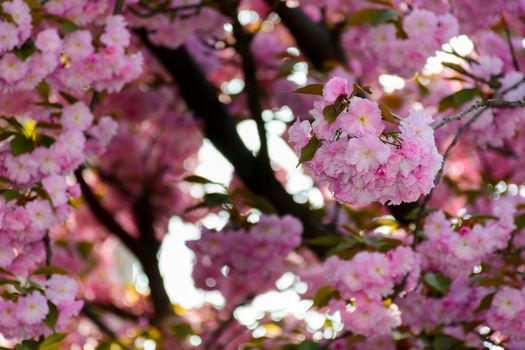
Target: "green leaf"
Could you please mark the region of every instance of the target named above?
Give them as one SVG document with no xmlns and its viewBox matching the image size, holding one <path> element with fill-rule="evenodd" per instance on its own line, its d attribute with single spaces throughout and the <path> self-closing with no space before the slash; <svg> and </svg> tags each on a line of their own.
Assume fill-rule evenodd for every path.
<svg viewBox="0 0 525 350">
<path fill-rule="evenodd" d="M 21 47 L 14 50 L 13 51 L 14 54 L 20 59 L 24 61 L 28 59 L 29 57 L 35 53 L 37 49 L 34 42 L 30 39 L 28 39 Z"/>
<path fill-rule="evenodd" d="M 339 293 L 338 290 L 331 286 L 327 285 L 320 288 L 316 293 L 313 299 L 313 306 L 318 307 L 323 307 L 328 305 L 329 301 L 333 298 L 339 299 L 341 298 Z"/>
<path fill-rule="evenodd" d="M 345 99 L 345 96 L 339 96 L 335 102 L 324 107 L 323 111 L 323 115 L 326 121 L 331 124 L 332 123 L 336 120 L 339 115 L 344 111 L 347 106 L 347 103 Z"/>
<path fill-rule="evenodd" d="M 51 89 L 50 85 L 46 81 L 42 81 L 36 87 L 39 93 L 44 99 L 46 101 L 48 101 L 50 93 L 51 93 Z"/>
<path fill-rule="evenodd" d="M 382 117 L 383 120 L 391 123 L 397 125 L 399 125 L 401 119 L 398 115 L 394 114 L 386 104 L 380 104 L 379 107 L 381 111 Z"/>
<path fill-rule="evenodd" d="M 230 204 L 231 202 L 230 198 L 228 194 L 220 193 L 206 193 L 202 202 L 196 205 L 186 209 L 186 213 L 200 208 L 210 208 L 210 209 L 218 206 L 226 204 Z"/>
<path fill-rule="evenodd" d="M 365 8 L 353 13 L 348 17 L 347 21 L 347 25 L 351 26 L 368 24 L 371 25 L 378 25 L 394 19 L 399 15 L 396 11 L 385 9 Z"/>
<path fill-rule="evenodd" d="M 446 350 L 453 349 L 456 344 L 460 343 L 460 340 L 451 336 L 445 335 L 441 335 L 443 336 L 439 336 L 434 339 L 432 344 L 434 350 Z"/>
<path fill-rule="evenodd" d="M 357 83 L 354 83 L 353 86 L 353 94 L 372 94 L 372 91 L 370 87 L 368 86 L 362 86 Z"/>
<path fill-rule="evenodd" d="M 298 88 L 292 92 L 296 93 L 305 94 L 320 96 L 323 96 L 323 92 L 324 86 L 323 84 L 311 84 Z"/>
<path fill-rule="evenodd" d="M 47 148 L 48 148 L 55 143 L 56 140 L 54 138 L 44 134 L 39 134 L 38 137 L 38 142 L 43 146 Z"/>
<path fill-rule="evenodd" d="M 482 311 L 487 310 L 490 308 L 495 295 L 495 292 L 487 294 L 483 297 L 478 306 L 475 310 L 474 313 L 476 314 L 481 312 Z"/>
<path fill-rule="evenodd" d="M 88 260 L 93 249 L 94 245 L 92 242 L 86 241 L 81 241 L 76 244 L 76 248 L 80 255 L 84 260 Z"/>
<path fill-rule="evenodd" d="M 17 191 L 12 189 L 9 189 L 5 190 L 1 190 L 0 192 L 5 199 L 7 201 L 16 200 L 21 198 L 23 196 Z"/>
<path fill-rule="evenodd" d="M 33 140 L 29 139 L 22 135 L 18 134 L 11 140 L 10 145 L 11 151 L 14 156 L 18 156 L 33 151 L 35 147 Z"/>
<path fill-rule="evenodd" d="M 11 285 L 16 286 L 20 284 L 18 281 L 5 278 L 0 277 L 0 285 Z"/>
<path fill-rule="evenodd" d="M 298 344 L 288 344 L 282 347 L 281 350 L 319 350 L 323 349 L 323 346 L 313 341 L 309 340 L 305 340 Z"/>
<path fill-rule="evenodd" d="M 387 237 L 369 237 L 365 236 L 363 238 L 365 242 L 368 246 L 373 248 L 381 252 L 386 252 L 390 250 L 394 249 L 403 243 L 400 240 L 394 239 Z"/>
<path fill-rule="evenodd" d="M 18 350 L 38 350 L 38 344 L 36 341 L 32 340 L 24 340 L 24 341 L 16 345 L 15 349 Z"/>
<path fill-rule="evenodd" d="M 64 99 L 65 100 L 70 104 L 74 104 L 74 103 L 78 102 L 78 99 L 71 95 L 63 91 L 59 91 L 59 93 Z"/>
<path fill-rule="evenodd" d="M 41 102 L 37 102 L 33 104 L 46 108 L 61 109 L 64 107 L 59 103 L 53 103 L 45 101 Z"/>
<path fill-rule="evenodd" d="M 32 275 L 49 275 L 56 274 L 67 275 L 68 273 L 64 270 L 58 267 L 54 266 L 47 266 L 40 268 L 35 271 L 34 271 Z"/>
<path fill-rule="evenodd" d="M 52 329 L 54 329 L 56 325 L 56 323 L 58 319 L 58 310 L 56 306 L 52 302 L 48 301 L 49 312 L 44 320 L 44 323 Z"/>
<path fill-rule="evenodd" d="M 37 128 L 52 129 L 60 129 L 63 127 L 59 124 L 51 123 L 42 121 L 38 121 L 36 125 Z"/>
<path fill-rule="evenodd" d="M 323 235 L 312 239 L 308 240 L 307 239 L 305 243 L 309 246 L 335 246 L 341 243 L 343 239 L 344 235 Z"/>
<path fill-rule="evenodd" d="M 41 350 L 53 350 L 61 348 L 59 346 L 62 342 L 67 336 L 67 333 L 55 333 L 49 337 L 44 340 L 40 345 L 38 349 Z"/>
<path fill-rule="evenodd" d="M 462 74 L 468 74 L 468 72 L 460 65 L 455 63 L 449 62 L 442 62 L 442 65 L 455 71 Z"/>
<path fill-rule="evenodd" d="M 462 105 L 471 100 L 477 96 L 482 96 L 482 92 L 477 88 L 467 88 L 469 89 L 464 89 L 457 92 L 442 99 L 439 103 L 439 112 L 442 112 L 446 110 L 451 108 L 453 109 L 461 107 Z"/>
<path fill-rule="evenodd" d="M 74 22 L 67 20 L 63 19 L 60 25 L 61 31 L 65 34 L 67 34 L 75 31 L 79 29 L 79 28 Z"/>
<path fill-rule="evenodd" d="M 307 144 L 302 148 L 299 160 L 299 164 L 312 160 L 317 150 L 321 145 L 321 141 L 317 139 L 317 138 L 314 134 Z"/>
<path fill-rule="evenodd" d="M 240 194 L 246 203 L 250 206 L 261 211 L 262 212 L 268 214 L 277 214 L 277 210 L 272 203 L 265 198 L 248 191 L 235 191 L 235 194 Z"/>
<path fill-rule="evenodd" d="M 24 0 L 25 2 L 32 10 L 36 10 L 41 8 L 42 6 L 42 4 L 37 0 Z"/>
<path fill-rule="evenodd" d="M 192 175 L 184 178 L 183 181 L 192 183 L 203 184 L 219 184 L 213 181 L 201 176 L 197 175 Z"/>
<path fill-rule="evenodd" d="M 23 132 L 24 128 L 22 124 L 15 119 L 17 118 L 9 117 L 3 117 L 1 118 L 8 122 L 11 127 L 18 131 Z"/>
<path fill-rule="evenodd" d="M 442 295 L 446 295 L 451 284 L 451 279 L 444 275 L 440 273 L 435 273 L 427 272 L 424 276 L 424 282 L 430 287 Z"/>
</svg>

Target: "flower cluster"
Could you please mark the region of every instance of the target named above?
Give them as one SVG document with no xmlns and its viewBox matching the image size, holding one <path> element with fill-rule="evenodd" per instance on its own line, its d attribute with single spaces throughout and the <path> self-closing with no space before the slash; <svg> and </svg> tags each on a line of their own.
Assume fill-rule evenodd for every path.
<svg viewBox="0 0 525 350">
<path fill-rule="evenodd" d="M 3 140 L 0 145 L 0 175 L 2 179 L 2 198 L 0 204 L 1 226 L 0 268 L 26 280 L 45 263 L 46 257 L 46 248 L 43 242 L 50 229 L 66 220 L 71 210 L 68 199 L 81 195 L 78 186 L 66 178 L 88 157 L 90 149 L 104 150 L 112 135 L 111 130 L 115 131 L 115 124 L 110 117 L 101 117 L 95 125 L 93 115 L 85 104 L 79 101 L 63 107 L 57 112 L 53 112 L 48 109 L 35 106 L 34 102 L 26 105 L 26 110 L 19 109 L 18 113 L 24 117 L 4 117 L 0 129 Z M 4 327 L 13 327 L 0 330 L 4 336 L 22 338 L 35 336 L 50 331 L 44 324 L 37 325 L 46 315 L 48 309 L 46 297 L 58 307 L 63 306 L 64 314 L 70 317 L 78 313 L 81 304 L 69 305 L 74 301 L 74 291 L 68 278 L 60 276 L 56 276 L 47 281 L 49 290 L 52 294 L 44 296 L 30 288 L 20 289 L 21 293 L 15 293 L 10 289 L 5 289 L 8 298 L 5 302 L 7 313 L 11 304 L 19 310 L 27 309 L 31 312 L 39 312 L 34 315 L 20 312 L 19 322 L 23 322 L 27 316 L 26 325 L 35 325 L 29 328 L 19 327 L 17 321 Z M 69 297 L 65 295 L 69 290 L 73 292 Z M 99 132 L 102 127 L 105 131 Z M 30 295 L 24 296 L 27 291 Z"/>
<path fill-rule="evenodd" d="M 418 333 L 425 330 L 433 330 L 437 325 L 445 326 L 464 321 L 471 320 L 474 313 L 484 296 L 488 294 L 487 288 L 474 287 L 465 279 L 456 279 L 451 284 L 446 295 L 440 298 L 425 296 L 425 289 L 421 286 L 416 290 L 401 298 L 396 299 L 395 301 L 402 313 L 403 320 L 403 324 L 409 327 L 413 332 Z"/>
<path fill-rule="evenodd" d="M 463 219 L 451 221 L 440 211 L 434 212 L 427 217 L 424 227 L 425 235 L 427 239 L 418 246 L 418 251 L 423 258 L 423 266 L 429 269 L 438 270 L 451 277 L 465 277 L 471 274 L 473 267 L 481 263 L 483 259 L 498 250 L 506 247 L 511 236 L 511 232 L 515 229 L 514 218 L 516 211 L 516 204 L 514 198 L 511 197 L 492 202 L 490 212 L 493 216 L 486 218 L 467 217 Z"/>
<path fill-rule="evenodd" d="M 224 229 L 218 232 L 209 230 L 203 230 L 201 239 L 189 242 L 188 247 L 194 251 L 196 258 L 193 274 L 196 284 L 199 288 L 210 290 L 219 289 L 229 302 L 232 296 L 237 296 L 243 292 L 245 297 L 255 291 L 271 287 L 275 281 L 282 273 L 283 262 L 290 252 L 301 243 L 302 225 L 298 220 L 290 216 L 279 217 L 275 216 L 262 216 L 259 222 L 248 228 L 234 229 Z"/>
<path fill-rule="evenodd" d="M 420 195 L 428 193 L 434 186 L 434 178 L 441 165 L 442 159 L 436 148 L 433 129 L 430 125 L 432 118 L 422 110 L 412 111 L 408 117 L 400 120 L 399 131 L 386 131 L 378 103 L 359 97 L 351 97 L 347 80 L 335 77 L 324 86 L 323 98 L 315 102 L 311 114 L 314 118 L 313 122 L 297 122 L 289 129 L 289 140 L 297 153 L 311 152 L 313 144 L 316 148 L 314 157 L 303 165 L 315 174 L 322 183 L 326 183 L 336 199 L 352 204 L 365 205 L 375 201 L 395 203 L 416 201 Z M 326 110 L 335 108 L 345 108 L 334 120 L 326 117 Z M 347 106 L 341 104 L 348 100 Z"/>
<path fill-rule="evenodd" d="M 456 18 L 450 14 L 438 15 L 431 11 L 420 9 L 415 9 L 402 19 L 402 28 L 407 38 L 399 38 L 398 29 L 394 24 L 383 24 L 370 29 L 362 40 L 361 47 L 363 51 L 369 53 L 371 59 L 379 66 L 392 73 L 407 77 L 419 70 L 425 65 L 427 58 L 431 56 L 453 37 L 458 34 L 458 24 Z"/>
<path fill-rule="evenodd" d="M 491 327 L 498 330 L 502 330 L 506 336 L 507 336 L 524 341 L 523 336 L 525 328 L 524 315 L 525 317 L 525 288 L 519 289 L 511 287 L 503 287 L 495 293 L 490 309 L 487 312 L 487 324 Z"/>
<path fill-rule="evenodd" d="M 32 89 L 45 79 L 56 83 L 66 90 L 81 92 L 91 87 L 98 91 L 116 91 L 121 89 L 124 84 L 136 78 L 141 73 L 142 57 L 140 53 L 127 54 L 125 50 L 130 45 L 130 36 L 124 19 L 121 15 L 109 16 L 105 19 L 105 31 L 99 38 L 94 38 L 90 30 L 77 27 L 88 23 L 83 18 L 86 12 L 70 18 L 56 17 L 68 14 L 67 9 L 58 9 L 55 1 L 47 2 L 43 10 L 49 9 L 50 13 L 37 13 L 44 18 L 52 18 L 37 25 L 33 23 L 33 12 L 24 0 L 13 0 L 2 3 L 2 15 L 0 15 L 0 83 L 0 91 L 6 92 Z M 58 20 L 62 25 L 59 30 L 53 20 Z M 59 2 L 73 4 L 74 2 Z M 88 7 L 87 0 L 84 5 Z"/>
<path fill-rule="evenodd" d="M 406 277 L 409 281 L 408 285 L 412 285 L 419 278 L 419 257 L 413 250 L 407 247 L 399 247 L 385 254 L 376 252 L 361 252 L 354 256 L 351 260 L 345 261 L 335 257 L 329 258 L 324 265 L 328 280 L 338 291 L 342 299 L 330 301 L 329 307 L 331 311 L 339 311 L 347 328 L 353 332 L 373 337 L 389 334 L 391 330 L 401 324 L 400 314 L 395 303 L 387 306 L 383 303 L 383 298 L 393 293 L 395 285 L 399 283 Z"/>
<path fill-rule="evenodd" d="M 143 18 L 139 16 L 134 18 L 132 24 L 135 26 L 143 27 L 148 30 L 150 40 L 157 45 L 172 48 L 177 48 L 194 39 L 220 38 L 224 37 L 225 33 L 223 27 L 226 22 L 226 18 L 217 10 L 207 6 L 199 6 L 199 1 L 173 0 L 169 2 L 173 7 L 182 6 L 186 6 L 188 9 L 179 11 L 175 16 L 163 13 L 160 11 L 151 16 L 147 16 Z M 192 2 L 196 7 L 191 8 Z"/>
<path fill-rule="evenodd" d="M 0 331 L 3 336 L 9 338 L 30 338 L 41 335 L 50 335 L 54 331 L 64 331 L 70 321 L 71 317 L 78 315 L 83 305 L 83 302 L 75 299 L 78 287 L 75 280 L 64 275 L 54 274 L 45 283 L 41 290 L 34 290 L 25 294 L 13 295 L 13 299 L 4 299 L 0 300 Z M 25 286 L 18 284 L 13 281 L 12 284 L 20 289 Z"/>
</svg>

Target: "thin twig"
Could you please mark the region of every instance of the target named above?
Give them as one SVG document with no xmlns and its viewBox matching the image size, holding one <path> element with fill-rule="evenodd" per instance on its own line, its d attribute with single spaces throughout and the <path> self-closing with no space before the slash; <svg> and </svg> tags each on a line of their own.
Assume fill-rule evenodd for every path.
<svg viewBox="0 0 525 350">
<path fill-rule="evenodd" d="M 251 301 L 256 296 L 250 295 L 245 298 L 245 300 L 233 307 L 232 311 L 227 319 L 220 323 L 217 329 L 214 330 L 212 334 L 208 338 L 209 340 L 204 343 L 202 349 L 207 350 L 218 349 L 215 347 L 213 347 L 222 334 L 235 320 L 234 315 L 234 311 L 239 307 L 245 305 Z"/>
<path fill-rule="evenodd" d="M 506 101 L 499 99 L 489 99 L 478 101 L 462 112 L 456 115 L 448 117 L 443 118 L 440 122 L 433 127 L 436 130 L 442 127 L 448 123 L 454 121 L 458 121 L 462 119 L 471 113 L 483 107 L 504 108 L 516 108 L 525 107 L 525 100 L 513 101 Z"/>
<path fill-rule="evenodd" d="M 434 186 L 429 193 L 425 196 L 423 201 L 417 213 L 416 218 L 416 227 L 413 246 L 414 245 L 415 247 L 418 243 L 418 234 L 420 233 L 422 224 L 422 216 L 433 194 L 435 189 L 441 180 L 444 170 L 445 164 L 452 150 L 457 143 L 464 132 L 482 115 L 485 110 L 489 108 L 487 105 L 480 110 L 466 123 L 459 128 L 450 144 L 447 148 L 444 154 L 441 166 L 434 179 Z"/>
<path fill-rule="evenodd" d="M 512 40 L 511 34 L 507 23 L 503 14 L 501 18 L 503 26 L 507 42 L 509 46 L 509 50 L 511 54 L 513 65 L 516 71 L 521 71 L 518 60 L 517 59 L 515 49 L 513 45 Z"/>
<path fill-rule="evenodd" d="M 86 202 L 92 213 L 98 220 L 102 224 L 112 233 L 119 238 L 120 241 L 137 256 L 140 252 L 137 243 L 127 231 L 123 229 L 121 225 L 114 219 L 113 214 L 108 211 L 100 202 L 82 176 L 82 169 L 78 169 L 75 173 L 77 181 L 80 185 L 84 199 Z"/>
<path fill-rule="evenodd" d="M 117 0 L 113 11 L 113 15 L 117 15 L 121 13 L 123 9 L 124 4 L 124 0 Z"/>
<path fill-rule="evenodd" d="M 229 16 L 232 22 L 233 32 L 236 41 L 234 46 L 236 50 L 241 57 L 245 83 L 245 87 L 249 108 L 253 118 L 257 125 L 258 134 L 260 141 L 260 150 L 258 156 L 265 160 L 268 160 L 268 145 L 264 120 L 262 118 L 262 110 L 261 101 L 262 93 L 260 84 L 257 78 L 257 64 L 251 48 L 252 34 L 247 32 L 238 19 L 238 15 L 235 1 L 229 0 L 222 0 L 222 7 L 225 15 Z"/>
<path fill-rule="evenodd" d="M 105 324 L 102 321 L 94 311 L 87 305 L 85 305 L 82 310 L 82 314 L 94 323 L 101 332 L 105 334 L 117 344 L 121 347 L 126 350 L 131 350 L 131 348 L 122 343 L 118 338 L 117 334 Z"/>
</svg>

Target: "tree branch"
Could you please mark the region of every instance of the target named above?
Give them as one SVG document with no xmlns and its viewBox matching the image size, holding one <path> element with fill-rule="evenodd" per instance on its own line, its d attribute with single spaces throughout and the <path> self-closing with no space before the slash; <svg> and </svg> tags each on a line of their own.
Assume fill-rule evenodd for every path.
<svg viewBox="0 0 525 350">
<path fill-rule="evenodd" d="M 507 23 L 503 14 L 501 18 L 506 38 L 509 48 L 510 54 L 511 52 L 512 62 L 514 67 L 516 71 L 520 71 L 520 67 L 517 59 L 515 49 L 512 42 L 512 37 Z"/>
<path fill-rule="evenodd" d="M 325 68 L 328 62 L 337 62 L 346 65 L 346 58 L 339 42 L 339 33 L 336 31 L 331 31 L 323 23 L 316 23 L 309 18 L 299 7 L 291 8 L 287 6 L 285 1 L 277 0 L 265 0 L 279 16 L 292 35 L 293 35 L 298 46 L 307 58 L 318 69 Z"/>
<path fill-rule="evenodd" d="M 102 205 L 96 196 L 92 191 L 90 187 L 85 181 L 82 175 L 82 169 L 80 168 L 75 171 L 76 178 L 80 185 L 84 199 L 93 214 L 98 220 L 102 224 L 112 233 L 132 252 L 137 256 L 139 255 L 139 248 L 136 241 L 132 238 L 130 234 L 124 230 L 118 222 L 116 222 L 112 214 L 105 208 Z"/>
<path fill-rule="evenodd" d="M 245 87 L 249 107 L 252 117 L 256 121 L 260 144 L 260 150 L 258 156 L 268 162 L 268 148 L 265 124 L 262 118 L 261 95 L 261 88 L 257 78 L 257 64 L 254 56 L 251 50 L 251 45 L 252 35 L 245 31 L 238 19 L 236 5 L 230 0 L 221 0 L 223 13 L 228 16 L 232 20 L 233 31 L 236 41 L 234 47 L 241 57 L 242 63 L 242 67 L 244 75 Z"/>
<path fill-rule="evenodd" d="M 525 107 L 525 100 L 513 101 L 506 101 L 499 99 L 488 99 L 486 100 L 481 100 L 475 103 L 471 106 L 462 112 L 456 115 L 448 117 L 443 118 L 440 122 L 433 127 L 436 130 L 442 127 L 448 123 L 454 121 L 458 121 L 470 114 L 470 113 L 483 107 L 506 108 L 518 108 Z"/>
<path fill-rule="evenodd" d="M 153 208 L 148 198 L 149 189 L 147 185 L 143 190 L 143 195 L 139 197 L 133 206 L 133 211 L 140 235 L 139 242 L 141 248 L 138 257 L 145 273 L 148 277 L 149 285 L 151 293 L 151 299 L 155 313 L 154 321 L 158 323 L 161 320 L 172 313 L 171 304 L 164 285 L 164 281 L 160 273 L 159 267 L 158 254 L 161 243 L 155 238 L 154 221 L 155 223 Z"/>
<path fill-rule="evenodd" d="M 458 142 L 464 132 L 482 115 L 485 110 L 489 108 L 487 105 L 480 110 L 466 123 L 459 128 L 450 144 L 447 148 L 444 154 L 441 166 L 436 175 L 434 179 L 434 186 L 429 193 L 425 196 L 416 216 L 416 227 L 414 241 L 413 245 L 416 246 L 418 242 L 418 234 L 422 227 L 422 216 L 433 194 L 435 189 L 440 182 L 443 174 L 446 162 L 452 150 Z"/>
<path fill-rule="evenodd" d="M 208 81 L 200 68 L 183 47 L 173 50 L 156 46 L 150 43 L 145 32 L 139 30 L 138 34 L 151 51 L 164 66 L 176 82 L 179 90 L 187 105 L 203 123 L 205 135 L 214 145 L 229 161 L 234 167 L 236 172 L 249 190 L 268 199 L 276 208 L 280 214 L 292 214 L 302 221 L 304 228 L 304 237 L 311 238 L 331 232 L 327 226 L 321 224 L 311 213 L 309 209 L 295 202 L 292 197 L 275 177 L 273 170 L 268 162 L 264 162 L 254 157 L 244 144 L 237 132 L 233 117 L 228 112 L 225 105 L 218 100 L 216 88 Z"/>
<path fill-rule="evenodd" d="M 130 348 L 119 341 L 117 334 L 105 324 L 102 321 L 96 313 L 90 308 L 88 304 L 85 304 L 82 310 L 82 314 L 95 324 L 100 331 L 105 334 L 122 348 L 126 350 L 130 350 Z"/>
</svg>

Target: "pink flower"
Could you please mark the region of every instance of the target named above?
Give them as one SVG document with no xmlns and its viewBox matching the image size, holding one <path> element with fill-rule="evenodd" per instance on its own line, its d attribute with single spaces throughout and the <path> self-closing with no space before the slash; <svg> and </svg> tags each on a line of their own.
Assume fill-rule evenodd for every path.
<svg viewBox="0 0 525 350">
<path fill-rule="evenodd" d="M 32 294 L 22 297 L 18 300 L 17 316 L 22 322 L 29 325 L 33 325 L 42 322 L 45 317 L 49 311 L 47 300 L 41 293 L 37 292 L 33 292 Z"/>
<path fill-rule="evenodd" d="M 437 211 L 430 214 L 427 218 L 425 222 L 424 228 L 424 232 L 426 236 L 429 240 L 437 240 L 441 238 L 446 238 L 450 237 L 453 233 L 451 227 L 451 223 L 446 218 L 443 211 Z"/>
<path fill-rule="evenodd" d="M 348 164 L 355 165 L 358 172 L 363 173 L 376 170 L 377 168 L 387 160 L 390 154 L 390 148 L 379 140 L 376 136 L 366 135 L 360 138 L 353 138 L 348 142 L 348 146 L 346 152 L 348 159 Z"/>
<path fill-rule="evenodd" d="M 14 24 L 2 21 L 0 24 L 0 54 L 10 51 L 19 44 L 18 33 L 16 26 Z"/>
<path fill-rule="evenodd" d="M 66 130 L 84 131 L 90 126 L 93 120 L 93 116 L 88 107 L 84 103 L 79 101 L 72 105 L 70 105 L 64 108 L 61 120 L 62 124 Z"/>
<path fill-rule="evenodd" d="M 511 319 L 519 313 L 525 308 L 525 303 L 523 294 L 518 290 L 513 288 L 507 287 L 502 287 L 496 294 L 493 299 L 492 306 L 497 314 L 504 318 Z"/>
<path fill-rule="evenodd" d="M 433 120 L 431 116 L 423 110 L 412 110 L 407 118 L 403 119 L 401 122 L 400 128 L 401 134 L 403 139 L 414 139 L 422 143 L 428 144 L 432 144 L 434 141 L 434 130 L 430 125 Z"/>
<path fill-rule="evenodd" d="M 438 19 L 434 13 L 430 11 L 418 9 L 414 9 L 411 13 L 404 17 L 403 22 L 403 30 L 408 34 L 409 38 L 424 39 L 432 38 L 437 30 L 438 26 Z"/>
<path fill-rule="evenodd" d="M 105 33 L 101 36 L 100 41 L 107 46 L 112 46 L 125 47 L 129 46 L 130 40 L 130 35 L 126 27 L 126 22 L 123 16 L 119 15 L 108 17 L 105 29 Z"/>
<path fill-rule="evenodd" d="M 78 286 L 75 280 L 67 276 L 57 274 L 53 274 L 50 279 L 46 281 L 46 295 L 55 305 L 59 306 L 68 304 L 74 301 Z"/>
<path fill-rule="evenodd" d="M 323 91 L 323 96 L 326 101 L 333 104 L 338 97 L 342 95 L 346 95 L 349 93 L 348 88 L 348 80 L 338 77 L 334 77 L 329 80 L 325 85 Z"/>
<path fill-rule="evenodd" d="M 36 39 L 35 44 L 38 49 L 44 52 L 56 52 L 60 49 L 61 45 L 61 40 L 56 29 L 50 28 L 39 33 Z"/>
<path fill-rule="evenodd" d="M 10 243 L 6 241 L 2 241 L 0 245 L 0 267 L 2 268 L 6 268 L 12 263 L 16 256 L 15 252 L 13 248 Z"/>
<path fill-rule="evenodd" d="M 15 327 L 18 325 L 18 321 L 17 317 L 19 312 L 17 306 L 13 301 L 7 300 L 0 300 L 0 325 L 7 327 Z"/>
<path fill-rule="evenodd" d="M 12 53 L 9 53 L 0 59 L 0 78 L 1 78 L 8 82 L 13 82 L 18 81 L 25 77 L 28 72 L 29 68 L 28 64 L 20 59 Z"/>
<path fill-rule="evenodd" d="M 32 177 L 36 175 L 38 163 L 30 156 L 24 153 L 24 155 L 13 157 L 8 156 L 5 160 L 5 165 L 7 169 L 7 174 L 10 179 L 19 183 L 27 183 Z"/>
<path fill-rule="evenodd" d="M 307 121 L 300 122 L 298 118 L 295 123 L 288 129 L 288 139 L 296 151 L 299 152 L 308 143 L 310 138 L 311 128 L 310 123 Z"/>
<path fill-rule="evenodd" d="M 359 137 L 367 134 L 375 136 L 379 136 L 384 129 L 384 125 L 382 121 L 381 112 L 378 107 L 377 103 L 371 101 L 360 97 L 353 97 L 348 108 L 348 111 L 340 116 L 340 123 L 342 130 L 347 132 L 348 134 Z"/>
<path fill-rule="evenodd" d="M 503 63 L 501 59 L 497 57 L 493 56 L 482 56 L 479 60 L 479 64 L 472 64 L 471 69 L 472 73 L 476 76 L 486 80 L 490 80 L 492 76 L 500 75 L 503 67 Z"/>
<path fill-rule="evenodd" d="M 51 207 L 48 201 L 42 200 L 34 200 L 25 204 L 25 208 L 31 221 L 31 225 L 34 229 L 39 230 L 45 230 L 50 228 L 54 225 L 56 221 Z"/>
<path fill-rule="evenodd" d="M 74 61 L 81 60 L 93 54 L 94 50 L 92 43 L 92 36 L 90 31 L 86 30 L 79 30 L 74 32 L 67 35 L 64 40 L 64 52 Z"/>
<path fill-rule="evenodd" d="M 32 20 L 30 9 L 28 5 L 22 0 L 14 0 L 8 1 L 3 3 L 2 5 L 4 12 L 10 14 L 15 23 L 21 26 L 26 26 L 31 24 Z"/>
<path fill-rule="evenodd" d="M 64 176 L 56 175 L 52 175 L 47 177 L 42 180 L 43 187 L 50 196 L 52 201 L 55 206 L 66 204 L 68 200 L 67 193 L 67 185 Z"/>
</svg>

